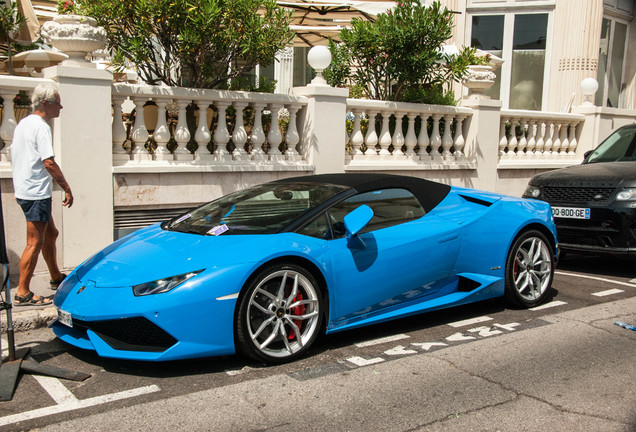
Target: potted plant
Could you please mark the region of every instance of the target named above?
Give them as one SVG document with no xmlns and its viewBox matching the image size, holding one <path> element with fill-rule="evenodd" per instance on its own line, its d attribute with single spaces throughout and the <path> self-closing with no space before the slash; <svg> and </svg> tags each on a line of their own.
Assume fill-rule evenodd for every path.
<svg viewBox="0 0 636 432">
<path fill-rule="evenodd" d="M 93 65 L 86 58 L 87 54 L 100 49 L 106 45 L 106 33 L 104 28 L 97 26 L 96 20 L 81 14 L 81 5 L 73 0 L 59 0 L 58 5 L 58 15 L 43 25 L 41 31 L 41 35 L 46 42 L 55 48 L 67 54 L 70 58 L 62 63 L 66 65 L 85 66 Z"/>
</svg>

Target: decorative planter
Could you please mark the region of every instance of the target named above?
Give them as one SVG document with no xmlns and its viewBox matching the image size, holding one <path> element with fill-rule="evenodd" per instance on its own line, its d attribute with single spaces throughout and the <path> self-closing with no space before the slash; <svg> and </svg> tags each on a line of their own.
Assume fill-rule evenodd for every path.
<svg viewBox="0 0 636 432">
<path fill-rule="evenodd" d="M 89 53 L 102 48 L 106 45 L 106 32 L 102 27 L 98 27 L 95 19 L 89 17 L 78 15 L 58 15 L 51 21 L 44 23 L 41 30 L 41 34 L 45 41 L 52 46 L 68 55 L 69 59 L 61 63 L 65 65 L 89 66 L 92 64 L 85 58 Z"/>
<path fill-rule="evenodd" d="M 463 84 L 470 89 L 470 96 L 477 98 L 487 98 L 489 97 L 483 94 L 484 90 L 493 86 L 495 82 L 496 76 L 490 65 L 470 65 L 468 68 L 468 73 L 464 79 Z"/>
</svg>

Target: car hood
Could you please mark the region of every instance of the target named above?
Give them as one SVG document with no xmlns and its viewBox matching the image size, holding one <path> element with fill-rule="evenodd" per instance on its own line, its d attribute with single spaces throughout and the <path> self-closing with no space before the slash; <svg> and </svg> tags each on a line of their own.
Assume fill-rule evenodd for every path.
<svg viewBox="0 0 636 432">
<path fill-rule="evenodd" d="M 255 246 L 248 245 L 257 241 L 256 236 L 205 236 L 164 230 L 157 224 L 132 234 L 117 241 L 87 260 L 76 269 L 75 276 L 82 282 L 92 281 L 100 288 L 129 286 L 190 272 L 230 263 L 248 262 L 251 254 L 245 251 L 255 250 Z"/>
<path fill-rule="evenodd" d="M 550 185 L 551 186 L 580 187 L 631 187 L 636 186 L 636 162 L 604 162 L 598 163 L 584 164 L 551 171 L 537 175 L 529 183 L 536 186 Z"/>
</svg>

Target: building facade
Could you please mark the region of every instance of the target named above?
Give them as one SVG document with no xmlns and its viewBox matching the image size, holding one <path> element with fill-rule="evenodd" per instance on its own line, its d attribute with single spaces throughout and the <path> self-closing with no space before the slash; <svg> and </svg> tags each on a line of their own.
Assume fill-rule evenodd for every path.
<svg viewBox="0 0 636 432">
<path fill-rule="evenodd" d="M 629 109 L 634 109 L 636 97 L 636 29 L 633 23 L 636 4 L 633 0 L 442 0 L 442 4 L 455 12 L 455 28 L 452 42 L 458 46 L 473 46 L 502 58 L 505 62 L 495 72 L 497 76 L 495 85 L 486 92 L 493 99 L 502 100 L 503 108 L 558 112 L 569 111 L 570 107 L 582 103 L 586 97 L 579 88 L 582 80 L 591 77 L 598 81 L 599 86 L 594 98 L 596 106 Z M 286 51 L 273 66 L 261 69 L 261 75 L 278 81 L 277 93 L 289 93 L 292 87 L 304 85 L 312 79 L 306 63 L 307 47 L 295 47 Z M 465 90 L 457 89 L 458 96 Z"/>
</svg>

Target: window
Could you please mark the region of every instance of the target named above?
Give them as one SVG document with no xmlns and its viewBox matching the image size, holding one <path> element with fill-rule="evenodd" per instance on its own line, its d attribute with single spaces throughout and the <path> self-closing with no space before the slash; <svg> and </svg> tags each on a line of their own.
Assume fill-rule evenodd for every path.
<svg viewBox="0 0 636 432">
<path fill-rule="evenodd" d="M 547 23 L 547 14 L 530 14 L 526 15 L 515 15 L 514 28 L 509 107 L 512 109 L 541 110 L 542 101 L 543 79 L 545 71 L 545 58 Z"/>
<path fill-rule="evenodd" d="M 301 228 L 296 231 L 299 234 L 317 238 L 322 239 L 328 240 L 332 238 L 331 233 L 331 228 L 325 213 L 323 213 L 308 224 Z"/>
<path fill-rule="evenodd" d="M 636 128 L 627 128 L 618 130 L 608 137 L 587 159 L 587 163 L 624 161 L 632 161 L 636 160 Z"/>
<path fill-rule="evenodd" d="M 596 105 L 600 106 L 615 107 L 624 107 L 625 103 L 624 99 L 623 67 L 626 49 L 627 25 L 617 20 L 609 18 L 604 18 L 602 22 L 601 36 L 597 77 L 599 85 L 599 89 L 596 94 Z"/>
<path fill-rule="evenodd" d="M 308 64 L 307 59 L 307 55 L 309 51 L 309 47 L 294 47 L 293 52 L 293 85 L 294 87 L 307 85 L 313 78 L 313 72 L 312 68 Z"/>
<path fill-rule="evenodd" d="M 341 238 L 345 236 L 344 218 L 347 214 L 364 204 L 368 205 L 374 211 L 374 216 L 361 233 L 372 231 L 396 225 L 420 218 L 424 216 L 425 212 L 418 200 L 408 191 L 403 189 L 385 189 L 359 194 L 351 197 L 331 208 L 328 212 L 329 219 L 332 227 L 333 236 L 336 238 Z"/>
<path fill-rule="evenodd" d="M 494 55 L 503 58 L 503 51 L 504 17 L 503 15 L 496 16 L 473 16 L 471 47 L 475 47 Z M 484 94 L 495 100 L 500 99 L 501 74 L 501 70 L 497 70 L 495 84 L 490 88 L 485 90 Z"/>
<path fill-rule="evenodd" d="M 297 219 L 304 213 L 345 190 L 345 188 L 333 185 L 272 183 L 269 183 L 229 194 L 204 205 L 170 221 L 163 229 L 202 235 L 267 234 L 276 233 Z"/>
<path fill-rule="evenodd" d="M 501 68 L 495 71 L 497 78 L 494 86 L 484 92 L 493 99 L 502 99 L 505 108 L 533 110 L 543 110 L 544 101 L 545 77 L 547 68 L 546 48 L 548 37 L 548 29 L 549 17 L 548 13 L 535 13 L 515 14 L 510 13 L 498 15 L 476 15 L 472 16 L 471 45 L 504 59 L 504 63 Z"/>
</svg>

